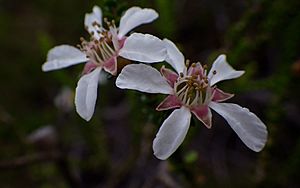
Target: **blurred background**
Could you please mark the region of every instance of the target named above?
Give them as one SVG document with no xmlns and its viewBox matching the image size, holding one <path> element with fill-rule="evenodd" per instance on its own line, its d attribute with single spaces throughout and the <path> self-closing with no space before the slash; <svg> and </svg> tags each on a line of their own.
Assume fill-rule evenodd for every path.
<svg viewBox="0 0 300 188">
<path fill-rule="evenodd" d="M 0 187 L 39 187 L 43 188 L 86 187 L 162 187 L 300 187 L 299 173 L 300 163 L 300 86 L 300 0 L 158 0 L 76 0 L 34 0 L 30 1 L 0 0 L 0 54 L 1 58 L 0 81 L 1 88 L 0 97 Z M 187 58 L 210 65 L 220 53 L 226 53 L 230 64 L 237 69 L 247 70 L 242 78 L 218 84 L 220 89 L 236 94 L 230 101 L 250 109 L 266 124 L 269 132 L 268 143 L 261 153 L 256 153 L 248 149 L 220 116 L 213 112 L 213 127 L 209 130 L 194 118 L 185 142 L 167 161 L 161 161 L 155 158 L 152 152 L 152 141 L 161 124 L 172 111 L 156 112 L 155 108 L 165 96 L 157 95 L 145 95 L 138 92 L 121 90 L 115 87 L 115 77 L 108 77 L 107 82 L 100 85 L 95 113 L 91 121 L 87 123 L 76 114 L 73 103 L 74 91 L 84 65 L 79 65 L 62 70 L 47 73 L 41 72 L 41 66 L 45 61 L 48 50 L 59 44 L 77 45 L 80 37 L 88 37 L 83 25 L 84 15 L 92 10 L 93 5 L 99 5 L 108 19 L 115 18 L 117 22 L 124 11 L 132 6 L 152 7 L 161 15 L 155 22 L 139 27 L 135 31 L 153 34 L 161 38 L 168 38 L 175 42 Z"/>
</svg>

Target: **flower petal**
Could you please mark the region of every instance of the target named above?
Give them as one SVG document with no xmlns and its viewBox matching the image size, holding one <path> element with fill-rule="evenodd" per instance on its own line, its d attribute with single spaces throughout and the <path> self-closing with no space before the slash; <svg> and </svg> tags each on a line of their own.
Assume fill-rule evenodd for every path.
<svg viewBox="0 0 300 188">
<path fill-rule="evenodd" d="M 94 25 L 95 22 L 99 24 L 101 27 L 102 25 L 102 11 L 100 7 L 96 6 L 93 7 L 93 12 L 91 13 L 86 13 L 85 17 L 84 24 L 87 29 L 89 33 L 94 33 L 94 35 L 98 35 L 96 37 L 98 36 L 99 38 L 96 27 Z M 98 29 L 100 29 L 103 27 L 99 28 L 98 26 Z"/>
<path fill-rule="evenodd" d="M 118 77 L 116 81 L 116 86 L 122 89 L 130 89 L 137 90 L 143 92 L 149 93 L 153 93 L 172 94 L 173 90 L 167 82 L 165 78 L 155 69 L 150 66 L 142 64 L 131 64 L 124 67 Z"/>
<path fill-rule="evenodd" d="M 226 56 L 224 55 L 220 55 L 214 62 L 210 71 L 208 75 L 208 77 L 211 86 L 215 84 L 220 81 L 237 78 L 244 74 L 245 71 L 237 71 L 232 68 L 228 63 L 226 60 Z"/>
<path fill-rule="evenodd" d="M 184 107 L 182 107 L 179 109 L 174 110 L 168 118 L 164 121 L 157 134 L 155 140 L 154 138 L 153 145 L 154 155 L 159 159 L 163 160 L 167 159 L 170 155 L 174 153 L 183 141 L 186 135 L 190 125 L 191 114 L 188 108 Z"/>
<path fill-rule="evenodd" d="M 47 57 L 47 62 L 45 62 L 42 66 L 42 70 L 45 71 L 50 71 L 59 69 L 67 67 L 73 65 L 88 61 L 90 59 L 86 58 L 86 55 L 78 49 L 72 46 L 66 45 L 61 45 L 55 47 L 50 50 L 49 51 Z"/>
<path fill-rule="evenodd" d="M 227 100 L 233 97 L 234 95 L 235 94 L 226 93 L 223 91 L 217 88 L 213 88 L 212 95 L 212 99 L 210 100 L 217 102 L 222 102 Z"/>
<path fill-rule="evenodd" d="M 207 128 L 211 128 L 211 126 L 212 116 L 211 111 L 207 105 L 202 105 L 204 106 L 196 106 L 192 108 L 191 107 L 191 111 L 197 118 L 197 119 L 201 121 Z"/>
<path fill-rule="evenodd" d="M 241 107 L 238 105 L 230 103 L 219 103 L 211 102 L 209 105 L 212 109 L 225 118 L 225 119 L 231 127 L 237 134 L 241 140 L 245 143 L 245 145 L 254 151 L 257 152 L 261 151 L 265 144 L 267 139 L 267 131 L 266 127 L 262 121 L 254 114 L 251 112 L 246 108 Z"/>
<path fill-rule="evenodd" d="M 170 95 L 168 96 L 157 106 L 156 110 L 160 111 L 167 110 L 180 107 L 182 106 L 181 102 L 178 98 L 178 97 L 174 95 Z"/>
<path fill-rule="evenodd" d="M 166 78 L 168 82 L 171 86 L 172 87 L 174 87 L 174 83 L 177 81 L 178 75 L 179 74 L 177 74 L 171 70 L 167 68 L 164 67 L 166 66 L 162 66 L 160 70 L 161 74 Z"/>
<path fill-rule="evenodd" d="M 173 42 L 167 39 L 164 39 L 163 41 L 165 46 L 167 50 L 167 57 L 165 61 L 169 63 L 177 72 L 177 73 L 184 72 L 185 72 L 186 69 L 184 57 L 183 55 L 176 46 Z"/>
<path fill-rule="evenodd" d="M 96 68 L 96 69 L 92 71 L 92 72 L 81 77 L 76 88 L 75 101 L 76 110 L 79 115 L 88 122 L 90 120 L 94 112 L 97 96 L 97 90 L 100 72 L 102 68 Z"/>
<path fill-rule="evenodd" d="M 124 36 L 131 30 L 136 27 L 142 24 L 149 23 L 158 18 L 158 14 L 155 10 L 147 8 L 142 9 L 139 7 L 133 7 L 129 9 L 125 12 L 125 13 L 121 18 L 120 23 L 118 37 L 120 39 Z"/>
<path fill-rule="evenodd" d="M 119 55 L 123 57 L 131 60 L 149 63 L 158 62 L 160 62 L 164 60 L 166 56 L 166 50 L 162 41 L 158 38 L 152 35 L 146 34 L 136 33 L 134 33 L 128 37 L 125 41 L 123 48 L 120 50 Z"/>
</svg>

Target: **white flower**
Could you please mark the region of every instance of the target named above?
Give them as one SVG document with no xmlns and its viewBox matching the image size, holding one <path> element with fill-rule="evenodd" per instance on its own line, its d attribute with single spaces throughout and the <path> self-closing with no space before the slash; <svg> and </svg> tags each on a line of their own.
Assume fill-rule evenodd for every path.
<svg viewBox="0 0 300 188">
<path fill-rule="evenodd" d="M 226 55 L 220 55 L 215 61 L 207 75 L 207 68 L 199 63 L 193 63 L 190 65 L 189 60 L 185 62 L 182 54 L 171 41 L 164 39 L 168 55 L 166 60 L 176 71 L 176 73 L 169 69 L 162 67 L 160 72 L 150 66 L 142 64 L 137 64 L 127 65 L 118 76 L 116 84 L 119 88 L 126 89 L 132 89 L 149 93 L 155 93 L 168 94 L 164 101 L 157 107 L 157 110 L 166 110 L 176 108 L 166 120 L 164 121 L 153 142 L 154 155 L 158 158 L 163 160 L 168 158 L 179 146 L 183 141 L 189 128 L 191 116 L 193 113 L 206 127 L 211 128 L 211 108 L 225 118 L 228 123 L 247 147 L 257 152 L 263 148 L 266 142 L 267 136 L 267 132 L 266 127 L 262 121 L 254 114 L 247 109 L 231 103 L 220 103 L 234 96 L 224 92 L 217 88 L 215 84 L 221 81 L 240 77 L 245 71 L 235 71 L 226 61 Z"/>
<path fill-rule="evenodd" d="M 67 45 L 62 45 L 55 47 L 48 52 L 47 61 L 43 64 L 42 69 L 44 71 L 50 71 L 67 67 L 84 62 L 86 63 L 83 71 L 83 75 L 80 79 L 76 88 L 75 101 L 76 110 L 81 117 L 88 121 L 90 120 L 94 112 L 97 95 L 98 80 L 103 69 L 107 72 L 113 75 L 117 75 L 117 57 L 120 56 L 131 60 L 149 63 L 163 61 L 166 56 L 166 50 L 164 46 L 163 41 L 154 36 L 148 34 L 134 33 L 128 37 L 124 36 L 132 29 L 142 24 L 151 22 L 158 17 L 158 14 L 152 9 L 133 7 L 127 10 L 121 18 L 119 28 L 116 27 L 114 21 L 110 22 L 104 20 L 109 28 L 105 29 L 102 24 L 102 12 L 100 8 L 94 5 L 93 12 L 85 15 L 84 25 L 90 34 L 90 40 L 81 39 L 81 44 L 77 48 Z"/>
</svg>

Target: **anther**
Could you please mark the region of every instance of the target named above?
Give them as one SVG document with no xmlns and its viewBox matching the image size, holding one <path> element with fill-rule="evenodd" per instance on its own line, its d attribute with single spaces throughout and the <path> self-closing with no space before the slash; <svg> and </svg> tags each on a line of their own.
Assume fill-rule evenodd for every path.
<svg viewBox="0 0 300 188">
<path fill-rule="evenodd" d="M 94 25 L 94 27 L 98 25 L 96 21 L 95 20 L 92 24 L 93 27 Z"/>
<path fill-rule="evenodd" d="M 208 68 L 206 64 L 204 64 L 203 67 L 203 69 L 207 69 Z"/>
<path fill-rule="evenodd" d="M 103 19 L 106 24 L 108 21 L 107 17 L 103 17 L 105 18 Z"/>
<path fill-rule="evenodd" d="M 187 59 L 185 64 L 187 68 L 188 66 L 189 68 L 190 61 L 191 60 Z"/>
<path fill-rule="evenodd" d="M 196 64 L 194 63 L 193 62 L 191 66 L 194 68 L 196 67 Z"/>
<path fill-rule="evenodd" d="M 83 42 L 84 40 L 84 38 L 82 37 L 80 37 L 80 41 Z"/>
</svg>

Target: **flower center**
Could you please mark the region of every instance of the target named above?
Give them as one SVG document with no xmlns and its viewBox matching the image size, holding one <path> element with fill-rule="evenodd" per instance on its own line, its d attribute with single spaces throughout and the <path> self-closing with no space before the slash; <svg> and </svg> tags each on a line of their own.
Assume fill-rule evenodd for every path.
<svg viewBox="0 0 300 188">
<path fill-rule="evenodd" d="M 118 52 L 121 47 L 122 40 L 119 40 L 117 36 L 117 29 L 113 19 L 112 22 L 108 22 L 107 19 L 103 19 L 108 27 L 108 31 L 99 24 L 100 23 L 95 22 L 91 25 L 93 26 L 91 33 L 90 31 L 90 40 L 86 40 L 82 37 L 80 38 L 81 44 L 76 46 L 80 49 L 80 50 L 86 54 L 87 58 L 89 58 L 90 62 L 97 66 L 103 66 L 106 62 L 110 61 L 113 57 L 117 55 Z"/>
<path fill-rule="evenodd" d="M 182 102 L 184 104 L 188 106 L 193 106 L 198 105 L 207 104 L 210 99 L 211 101 L 211 91 L 212 89 L 209 84 L 207 76 L 207 67 L 205 66 L 202 67 L 200 63 L 199 62 L 195 63 L 192 63 L 190 67 L 188 59 L 186 62 L 187 70 L 186 74 L 182 73 L 180 73 L 180 75 L 174 85 L 174 88 L 175 94 Z"/>
</svg>

